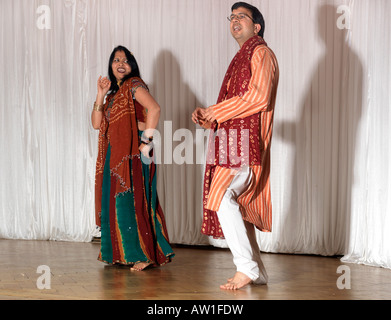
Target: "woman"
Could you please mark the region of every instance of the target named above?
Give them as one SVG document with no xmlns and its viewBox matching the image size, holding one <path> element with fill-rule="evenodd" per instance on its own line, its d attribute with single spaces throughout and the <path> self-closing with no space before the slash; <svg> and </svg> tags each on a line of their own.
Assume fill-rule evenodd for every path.
<svg viewBox="0 0 391 320">
<path fill-rule="evenodd" d="M 156 165 L 149 159 L 152 148 L 153 133 L 158 123 L 160 115 L 160 107 L 150 94 L 147 87 L 141 78 L 138 66 L 134 57 L 127 48 L 120 46 L 115 48 L 110 57 L 109 64 L 109 78 L 98 77 L 98 91 L 91 118 L 93 127 L 99 130 L 99 147 L 96 171 L 95 196 L 97 225 L 101 226 L 101 248 L 98 260 L 111 264 L 130 265 L 132 270 L 141 271 L 150 266 L 159 266 L 171 261 L 174 254 L 170 246 L 163 213 L 158 200 L 156 189 Z"/>
</svg>

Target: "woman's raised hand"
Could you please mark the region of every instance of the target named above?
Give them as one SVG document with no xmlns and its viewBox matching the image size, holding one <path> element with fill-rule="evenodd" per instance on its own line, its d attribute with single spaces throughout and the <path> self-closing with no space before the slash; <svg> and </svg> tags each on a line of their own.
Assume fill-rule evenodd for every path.
<svg viewBox="0 0 391 320">
<path fill-rule="evenodd" d="M 106 77 L 102 78 L 102 76 L 101 75 L 98 80 L 97 87 L 98 91 L 98 95 L 102 96 L 104 97 L 107 93 L 109 90 L 111 86 L 111 81 Z"/>
</svg>

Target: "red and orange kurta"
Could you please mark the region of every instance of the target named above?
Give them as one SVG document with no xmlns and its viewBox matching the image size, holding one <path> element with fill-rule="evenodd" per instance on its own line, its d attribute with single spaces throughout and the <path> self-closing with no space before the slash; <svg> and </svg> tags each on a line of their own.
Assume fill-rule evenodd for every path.
<svg viewBox="0 0 391 320">
<path fill-rule="evenodd" d="M 237 198 L 244 220 L 254 224 L 260 231 L 271 232 L 272 226 L 272 209 L 270 189 L 270 154 L 273 126 L 274 112 L 279 76 L 278 62 L 273 52 L 260 36 L 254 36 L 245 43 L 233 59 L 225 76 L 217 104 L 212 106 L 216 118 L 217 124 L 211 134 L 208 151 L 208 157 L 204 180 L 204 190 L 203 199 L 204 213 L 202 233 L 217 238 L 224 238 L 216 212 L 219 208 L 222 199 L 233 178 L 241 167 L 248 166 L 252 169 L 253 179 L 248 189 Z"/>
</svg>

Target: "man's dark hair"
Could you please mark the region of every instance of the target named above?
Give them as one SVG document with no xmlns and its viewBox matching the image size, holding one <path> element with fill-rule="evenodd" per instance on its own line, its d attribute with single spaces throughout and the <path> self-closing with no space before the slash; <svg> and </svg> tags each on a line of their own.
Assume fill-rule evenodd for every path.
<svg viewBox="0 0 391 320">
<path fill-rule="evenodd" d="M 265 29 L 265 22 L 263 16 L 259 10 L 255 7 L 247 3 L 243 2 L 237 2 L 232 6 L 231 11 L 235 10 L 241 7 L 244 8 L 248 9 L 252 14 L 252 18 L 255 24 L 259 24 L 261 25 L 261 29 L 259 33 L 257 34 L 263 38 Z"/>
</svg>

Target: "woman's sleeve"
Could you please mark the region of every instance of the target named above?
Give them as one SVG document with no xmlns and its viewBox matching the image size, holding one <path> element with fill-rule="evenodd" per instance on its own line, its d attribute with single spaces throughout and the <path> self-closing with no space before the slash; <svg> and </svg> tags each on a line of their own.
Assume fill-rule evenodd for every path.
<svg viewBox="0 0 391 320">
<path fill-rule="evenodd" d="M 132 78 L 131 81 L 131 91 L 133 99 L 134 99 L 134 96 L 138 88 L 142 87 L 148 91 L 149 91 L 148 87 L 147 86 L 142 79 L 138 78 Z"/>
</svg>

